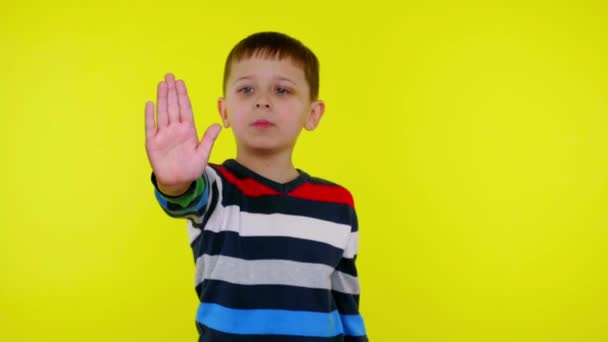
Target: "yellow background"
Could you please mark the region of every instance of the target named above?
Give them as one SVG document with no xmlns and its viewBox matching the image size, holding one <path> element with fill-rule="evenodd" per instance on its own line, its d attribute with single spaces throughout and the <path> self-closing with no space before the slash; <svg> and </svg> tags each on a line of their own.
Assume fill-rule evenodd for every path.
<svg viewBox="0 0 608 342">
<path fill-rule="evenodd" d="M 355 196 L 361 231 L 359 268 L 362 285 L 361 309 L 372 341 L 608 341 L 608 6 L 601 1 L 510 2 L 437 1 L 394 5 L 379 0 L 363 3 L 318 1 L 284 2 L 231 1 L 223 5 L 202 1 L 108 1 L 5 1 L 0 7 L 0 194 L 0 341 L 196 341 L 193 266 L 184 222 L 167 217 L 154 200 L 144 145 L 144 102 L 155 99 L 156 84 L 167 71 L 187 81 L 200 133 L 218 118 L 215 101 L 220 94 L 223 62 L 232 45 L 248 34 L 262 30 L 278 30 L 297 37 L 314 50 L 321 61 L 321 97 L 327 101 L 327 112 L 317 131 L 304 133 L 295 152 L 297 167 L 347 186 Z M 229 130 L 222 131 L 210 161 L 219 162 L 234 155 L 234 142 Z"/>
</svg>

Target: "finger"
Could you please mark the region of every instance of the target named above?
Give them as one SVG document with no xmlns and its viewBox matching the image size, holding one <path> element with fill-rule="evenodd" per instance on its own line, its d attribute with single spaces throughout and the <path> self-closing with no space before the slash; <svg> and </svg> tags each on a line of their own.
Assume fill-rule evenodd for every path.
<svg viewBox="0 0 608 342">
<path fill-rule="evenodd" d="M 167 82 L 168 88 L 168 102 L 169 123 L 179 123 L 179 108 L 177 100 L 177 95 L 175 85 L 175 79 L 173 74 L 169 73 L 165 76 L 165 81 Z"/>
<path fill-rule="evenodd" d="M 213 146 L 215 141 L 221 130 L 221 126 L 218 124 L 213 124 L 206 130 L 202 139 L 198 147 L 197 146 L 197 151 L 202 159 L 208 161 Z"/>
<path fill-rule="evenodd" d="M 147 101 L 145 107 L 145 132 L 146 140 L 150 139 L 155 135 L 156 131 L 156 124 L 154 118 L 154 103 L 151 101 Z"/>
<path fill-rule="evenodd" d="M 167 111 L 167 84 L 162 81 L 158 84 L 157 99 L 157 122 L 159 128 L 168 126 L 169 122 Z"/>
<path fill-rule="evenodd" d="M 178 100 L 180 115 L 180 121 L 182 122 L 193 123 L 193 115 L 190 101 L 185 84 L 183 80 L 176 81 L 176 85 Z"/>
</svg>

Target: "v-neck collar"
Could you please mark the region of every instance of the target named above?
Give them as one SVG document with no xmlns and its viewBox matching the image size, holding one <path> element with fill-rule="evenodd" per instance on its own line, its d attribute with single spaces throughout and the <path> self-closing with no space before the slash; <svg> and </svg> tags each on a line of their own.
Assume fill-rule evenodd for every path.
<svg viewBox="0 0 608 342">
<path fill-rule="evenodd" d="M 241 178 L 251 178 L 260 183 L 272 189 L 285 194 L 290 192 L 306 182 L 310 177 L 307 173 L 297 168 L 296 169 L 300 175 L 294 179 L 285 183 L 278 183 L 257 173 L 243 165 L 234 159 L 226 159 L 222 165 L 233 172 Z"/>
</svg>

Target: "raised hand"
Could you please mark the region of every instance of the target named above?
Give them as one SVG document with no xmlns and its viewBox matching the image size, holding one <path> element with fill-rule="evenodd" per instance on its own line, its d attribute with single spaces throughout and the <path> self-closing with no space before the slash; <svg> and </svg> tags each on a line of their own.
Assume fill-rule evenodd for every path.
<svg viewBox="0 0 608 342">
<path fill-rule="evenodd" d="M 199 142 L 193 119 L 191 104 L 186 90 L 185 83 L 181 80 L 175 80 L 174 75 L 169 73 L 158 85 L 156 115 L 156 122 L 154 114 L 154 103 L 150 101 L 146 102 L 145 113 L 146 149 L 148 158 L 158 183 L 159 189 L 167 195 L 178 195 L 186 191 L 192 182 L 199 178 L 207 165 L 214 142 L 222 127 L 218 124 L 213 124 L 206 131 L 201 141 Z"/>
</svg>

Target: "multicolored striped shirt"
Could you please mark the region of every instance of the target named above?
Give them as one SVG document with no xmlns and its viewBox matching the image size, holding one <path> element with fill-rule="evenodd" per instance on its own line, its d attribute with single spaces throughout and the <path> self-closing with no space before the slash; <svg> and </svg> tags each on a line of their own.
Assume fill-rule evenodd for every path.
<svg viewBox="0 0 608 342">
<path fill-rule="evenodd" d="M 196 265 L 195 286 L 200 302 L 196 320 L 201 342 L 339 342 L 355 342 L 368 341 L 363 320 L 359 312 L 359 300 L 360 290 L 355 261 L 358 251 L 358 225 L 352 196 L 347 189 L 331 182 L 311 176 L 298 169 L 299 177 L 287 183 L 277 183 L 256 173 L 232 158 L 221 164 L 209 164 L 200 178 L 181 196 L 173 197 L 162 194 L 158 189 L 153 173 L 152 178 L 157 200 L 169 216 L 188 219 L 188 231 Z"/>
</svg>

